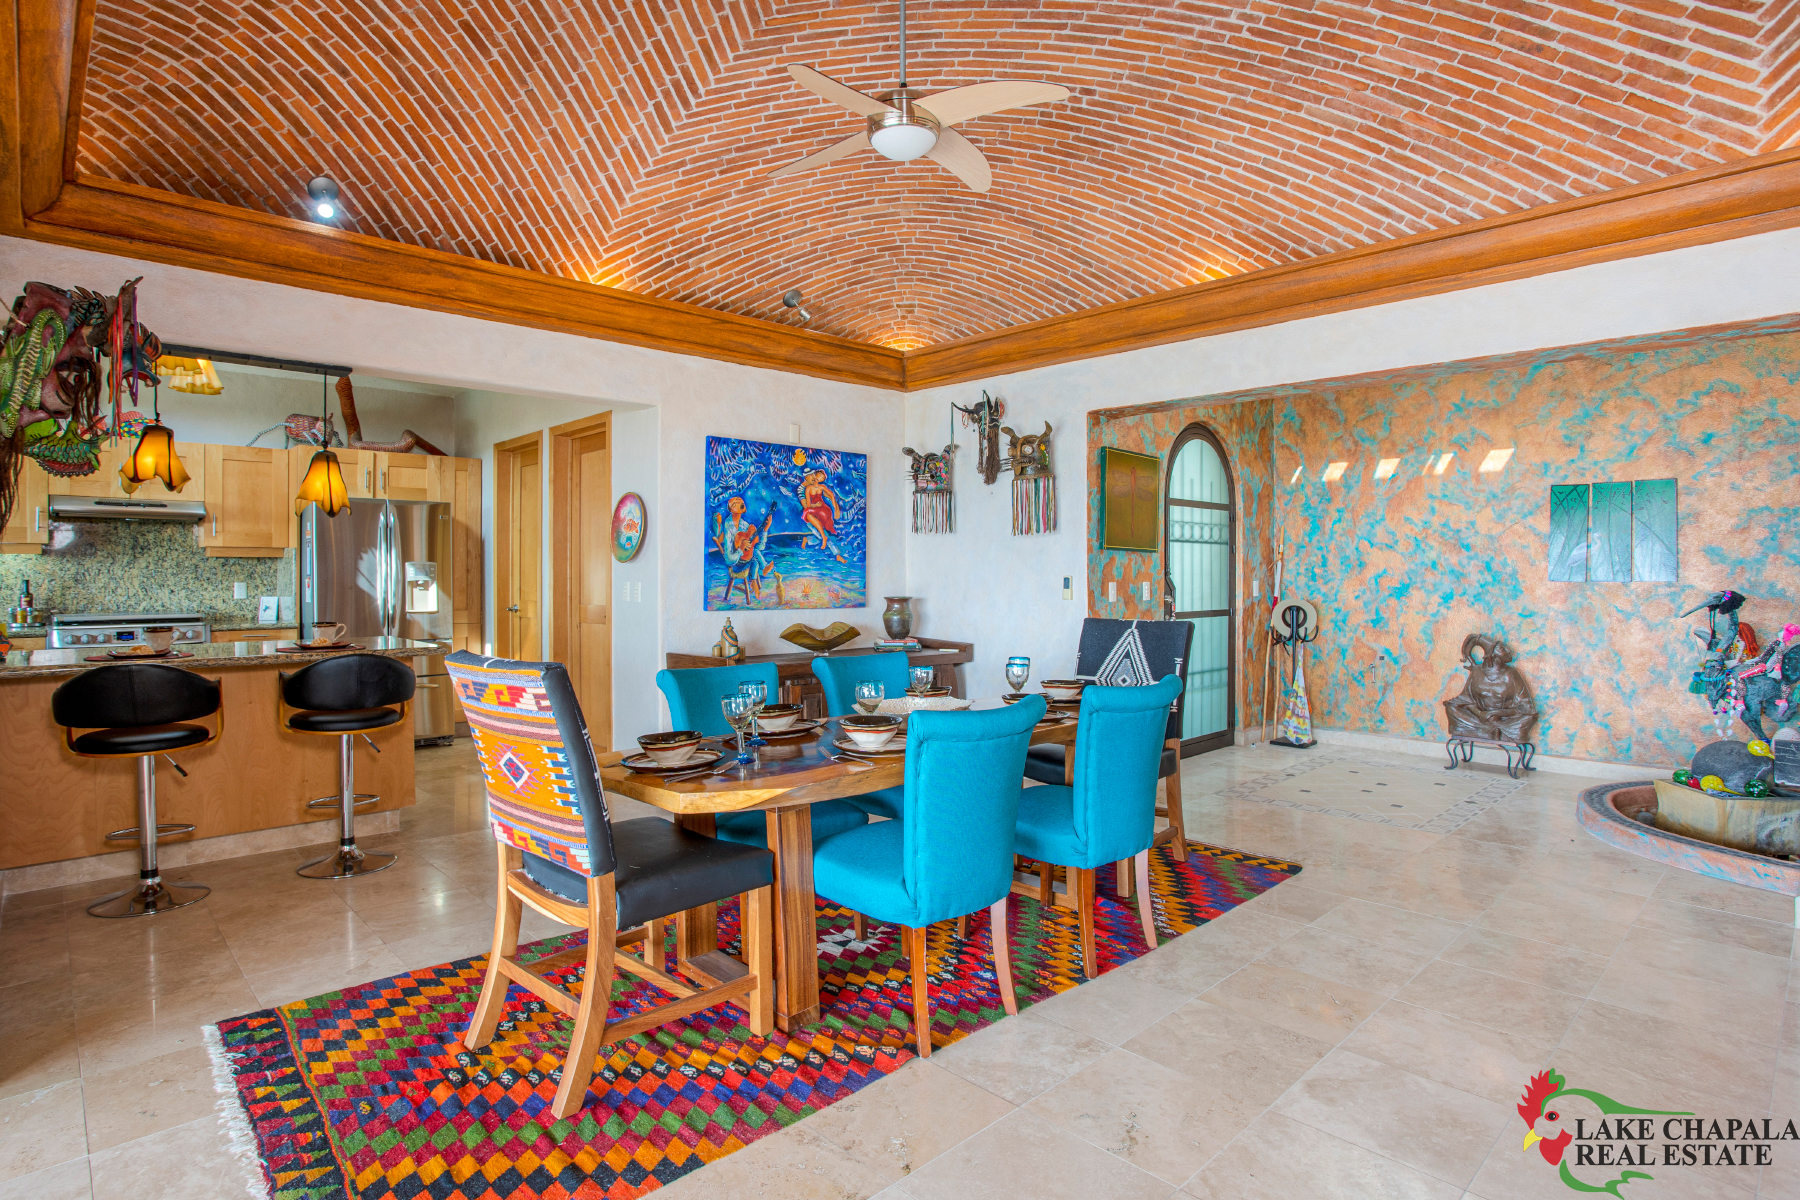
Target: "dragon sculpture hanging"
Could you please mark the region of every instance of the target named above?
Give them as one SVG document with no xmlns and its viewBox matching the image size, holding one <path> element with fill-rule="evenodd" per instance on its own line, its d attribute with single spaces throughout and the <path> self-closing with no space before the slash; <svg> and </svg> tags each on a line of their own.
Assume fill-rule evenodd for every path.
<svg viewBox="0 0 1800 1200">
<path fill-rule="evenodd" d="M 1725 590 L 1711 594 L 1706 600 L 1679 615 L 1685 617 L 1704 609 L 1708 612 L 1708 632 L 1694 631 L 1694 636 L 1705 645 L 1705 653 L 1688 689 L 1705 697 L 1720 737 L 1724 737 L 1732 717 L 1739 718 L 1758 740 L 1766 741 L 1765 720 L 1778 729 L 1800 717 L 1800 699 L 1794 694 L 1800 682 L 1800 625 L 1788 624 L 1765 646 L 1759 646 L 1754 630 L 1739 619 L 1738 612 L 1748 598 L 1741 593 Z"/>
<path fill-rule="evenodd" d="M 23 457 L 35 458 L 49 473 L 65 477 L 83 476 L 98 470 L 100 441 L 119 430 L 126 396 L 135 409 L 139 385 L 158 382 L 153 367 L 162 350 L 158 337 L 138 322 L 136 289 L 139 279 L 127 281 L 114 297 L 81 288 L 65 289 L 38 282 L 27 283 L 0 332 L 0 527 L 10 519 Z M 111 419 L 101 405 L 103 356 L 111 362 L 107 385 Z"/>
</svg>

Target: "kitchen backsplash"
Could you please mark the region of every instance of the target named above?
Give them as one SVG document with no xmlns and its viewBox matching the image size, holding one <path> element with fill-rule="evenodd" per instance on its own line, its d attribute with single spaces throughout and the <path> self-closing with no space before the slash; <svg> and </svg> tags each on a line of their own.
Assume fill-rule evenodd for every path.
<svg viewBox="0 0 1800 1200">
<path fill-rule="evenodd" d="M 198 540 L 197 524 L 103 520 L 52 522 L 48 543 L 42 555 L 0 554 L 0 608 L 11 609 L 23 581 L 29 578 L 39 611 L 46 615 L 62 612 L 197 612 L 214 624 L 247 624 L 256 622 L 260 595 L 288 597 L 284 606 L 290 619 L 295 591 L 295 552 L 289 548 L 282 558 L 215 558 L 206 556 Z M 233 583 L 246 583 L 247 599 L 233 599 Z"/>
</svg>

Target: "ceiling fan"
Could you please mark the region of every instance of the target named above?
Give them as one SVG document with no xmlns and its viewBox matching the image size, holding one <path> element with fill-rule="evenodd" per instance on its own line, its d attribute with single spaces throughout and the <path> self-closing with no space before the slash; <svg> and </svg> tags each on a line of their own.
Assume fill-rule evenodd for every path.
<svg viewBox="0 0 1800 1200">
<path fill-rule="evenodd" d="M 1020 80 L 1000 80 L 959 87 L 928 95 L 909 87 L 906 75 L 906 0 L 900 0 L 900 79 L 898 88 L 871 96 L 841 83 L 806 65 L 789 65 L 788 72 L 802 86 L 825 99 L 866 118 L 867 129 L 773 171 L 772 176 L 784 176 L 816 168 L 868 148 L 894 161 L 908 161 L 923 156 L 938 162 L 976 192 L 988 191 L 993 178 L 986 157 L 951 126 L 974 118 L 1032 104 L 1065 100 L 1070 94 L 1066 88 L 1048 83 Z"/>
</svg>

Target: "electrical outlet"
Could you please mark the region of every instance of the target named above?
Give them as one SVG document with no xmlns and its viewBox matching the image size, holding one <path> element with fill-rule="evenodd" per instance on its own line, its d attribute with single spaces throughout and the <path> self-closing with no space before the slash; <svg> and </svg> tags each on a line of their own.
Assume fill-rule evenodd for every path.
<svg viewBox="0 0 1800 1200">
<path fill-rule="evenodd" d="M 1109 580 L 1107 583 L 1107 598 L 1108 602 L 1116 602 L 1118 598 L 1117 591 L 1117 580 Z"/>
<path fill-rule="evenodd" d="M 1148 580 L 1142 584 L 1143 602 L 1149 604 L 1152 600 L 1152 585 Z"/>
<path fill-rule="evenodd" d="M 641 581 L 632 583 L 632 598 L 634 602 L 641 602 L 642 598 L 642 586 Z"/>
<path fill-rule="evenodd" d="M 1062 598 L 1065 600 L 1073 600 L 1072 577 L 1063 577 L 1062 590 Z"/>
<path fill-rule="evenodd" d="M 799 423 L 790 423 L 789 428 L 790 444 L 797 445 L 800 443 L 801 433 L 801 427 Z"/>
<path fill-rule="evenodd" d="M 248 593 L 247 582 L 233 582 L 233 599 L 248 599 Z"/>
</svg>

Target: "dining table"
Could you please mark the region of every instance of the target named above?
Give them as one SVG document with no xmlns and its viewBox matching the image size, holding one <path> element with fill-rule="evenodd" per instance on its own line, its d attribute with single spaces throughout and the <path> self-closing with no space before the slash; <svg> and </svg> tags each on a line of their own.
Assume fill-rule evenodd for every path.
<svg viewBox="0 0 1800 1200">
<path fill-rule="evenodd" d="M 701 745 L 727 753 L 701 773 L 634 771 L 620 764 L 632 754 L 616 751 L 598 756 L 605 789 L 664 810 L 682 827 L 706 835 L 714 834 L 717 814 L 759 810 L 765 813 L 768 848 L 775 858 L 776 1022 L 785 1032 L 821 1020 L 811 817 L 812 804 L 904 785 L 905 754 L 862 754 L 844 750 L 838 720 L 828 719 L 795 735 L 762 731 L 767 744 L 747 748 L 754 761 L 738 765 L 735 742 L 727 738 L 709 738 Z M 720 972 L 716 905 L 704 905 L 679 914 L 676 920 L 676 957 L 715 978 Z M 1032 731 L 1031 744 L 1075 744 L 1078 723 L 1072 707 L 1049 713 Z M 1003 701 L 993 698 L 968 702 L 973 709 L 998 707 Z M 1064 758 L 1071 767 L 1075 758 L 1071 751 Z M 894 741 L 903 746 L 904 730 Z M 725 968 L 741 971 L 733 962 Z"/>
</svg>

